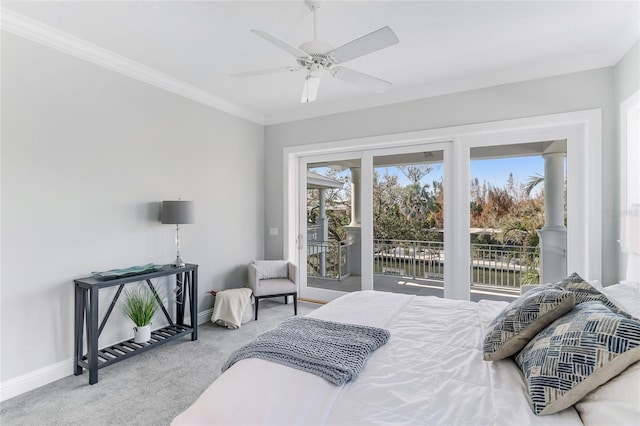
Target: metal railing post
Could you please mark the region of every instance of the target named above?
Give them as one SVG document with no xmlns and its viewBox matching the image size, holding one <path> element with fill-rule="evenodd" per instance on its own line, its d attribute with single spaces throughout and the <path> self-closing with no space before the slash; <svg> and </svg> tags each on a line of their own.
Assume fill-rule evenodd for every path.
<svg viewBox="0 0 640 426">
<path fill-rule="evenodd" d="M 342 278 L 342 244 L 338 243 L 338 280 L 341 280 Z"/>
<path fill-rule="evenodd" d="M 415 279 L 417 275 L 416 266 L 416 243 L 415 240 L 412 244 L 413 248 L 413 253 L 412 260 L 413 266 L 412 264 L 413 271 L 412 277 Z"/>
</svg>

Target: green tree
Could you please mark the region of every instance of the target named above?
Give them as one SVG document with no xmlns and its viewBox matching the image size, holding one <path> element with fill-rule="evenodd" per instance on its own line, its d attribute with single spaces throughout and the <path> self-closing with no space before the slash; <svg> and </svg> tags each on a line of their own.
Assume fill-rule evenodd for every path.
<svg viewBox="0 0 640 426">
<path fill-rule="evenodd" d="M 346 237 L 346 233 L 343 228 L 349 224 L 350 220 L 350 191 L 344 188 L 333 188 L 325 189 L 326 215 L 328 223 L 328 232 L 330 240 L 343 241 Z M 311 226 L 315 224 L 319 215 L 319 190 L 315 189 L 311 189 L 307 191 L 307 224 Z M 343 176 L 338 176 L 338 170 L 330 168 L 322 174 L 335 180 L 347 183 L 349 178 Z M 319 171 L 311 169 L 318 174 Z"/>
<path fill-rule="evenodd" d="M 401 232 L 404 220 L 400 211 L 399 206 L 402 200 L 403 189 L 398 182 L 398 176 L 387 173 L 381 174 L 377 168 L 374 172 L 373 204 L 374 238 L 379 239 L 395 239 Z"/>
<path fill-rule="evenodd" d="M 528 177 L 527 181 L 524 186 L 525 190 L 526 197 L 530 197 L 533 192 L 535 188 L 544 183 L 544 178 L 543 176 L 539 174 L 535 174 L 535 175 Z"/>
<path fill-rule="evenodd" d="M 433 170 L 433 166 L 422 164 L 412 164 L 414 165 L 398 166 L 398 169 L 414 184 L 420 184 L 421 180 L 426 176 Z"/>
</svg>

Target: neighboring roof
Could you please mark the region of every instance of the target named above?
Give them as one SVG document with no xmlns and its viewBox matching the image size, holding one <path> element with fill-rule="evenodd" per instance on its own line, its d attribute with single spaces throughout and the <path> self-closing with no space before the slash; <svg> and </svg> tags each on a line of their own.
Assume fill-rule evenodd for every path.
<svg viewBox="0 0 640 426">
<path fill-rule="evenodd" d="M 499 229 L 489 228 L 477 228 L 471 227 L 470 230 L 471 233 L 490 233 L 495 234 L 500 233 L 503 231 Z"/>
<path fill-rule="evenodd" d="M 307 189 L 320 189 L 339 188 L 343 188 L 344 184 L 343 182 L 324 176 L 318 174 L 313 172 L 307 171 Z"/>
</svg>

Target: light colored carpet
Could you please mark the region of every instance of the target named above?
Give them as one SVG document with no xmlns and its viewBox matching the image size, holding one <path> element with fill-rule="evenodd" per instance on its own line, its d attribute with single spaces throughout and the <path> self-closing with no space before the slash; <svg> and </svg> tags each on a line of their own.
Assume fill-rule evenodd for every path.
<svg viewBox="0 0 640 426">
<path fill-rule="evenodd" d="M 259 335 L 274 328 L 285 319 L 293 316 L 293 306 L 268 300 L 260 301 L 259 320 L 246 323 L 238 330 L 231 330 L 209 323 L 198 326 L 198 341 L 191 342 L 187 336 L 141 354 L 99 370 L 99 383 L 88 385 L 88 371 L 79 377 L 73 375 L 11 399 L 0 404 L 0 424 L 5 425 L 168 425 L 173 418 L 189 407 L 220 373 L 220 368 L 233 351 Z M 320 306 L 312 303 L 298 302 L 298 315 L 305 315 Z"/>
</svg>

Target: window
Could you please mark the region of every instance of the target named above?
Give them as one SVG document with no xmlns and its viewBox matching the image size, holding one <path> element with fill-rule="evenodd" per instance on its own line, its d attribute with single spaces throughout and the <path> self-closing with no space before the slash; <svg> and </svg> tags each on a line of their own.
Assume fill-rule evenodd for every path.
<svg viewBox="0 0 640 426">
<path fill-rule="evenodd" d="M 284 173 L 287 190 L 285 194 L 285 256 L 298 262 L 300 269 L 301 297 L 328 301 L 343 293 L 338 289 L 323 289 L 307 286 L 307 255 L 308 223 L 306 203 L 300 201 L 307 199 L 307 180 L 308 164 L 318 167 L 324 161 L 358 160 L 360 167 L 358 179 L 362 182 L 373 182 L 377 163 L 381 161 L 388 165 L 394 155 L 431 152 L 442 157 L 443 177 L 447 190 L 441 195 L 447 207 L 444 211 L 444 243 L 441 249 L 448 254 L 444 266 L 444 297 L 469 300 L 471 279 L 468 267 L 461 266 L 470 264 L 470 167 L 472 155 L 480 149 L 506 150 L 510 147 L 538 143 L 542 141 L 563 141 L 566 147 L 567 199 L 566 203 L 567 231 L 566 269 L 577 272 L 587 279 L 601 279 L 601 212 L 600 153 L 601 147 L 600 110 L 585 111 L 449 128 L 332 142 L 321 144 L 285 148 L 285 157 L 288 163 Z M 359 201 L 362 230 L 359 251 L 361 277 L 360 289 L 373 289 L 376 248 L 373 223 L 374 197 L 373 185 L 362 185 Z"/>
</svg>

